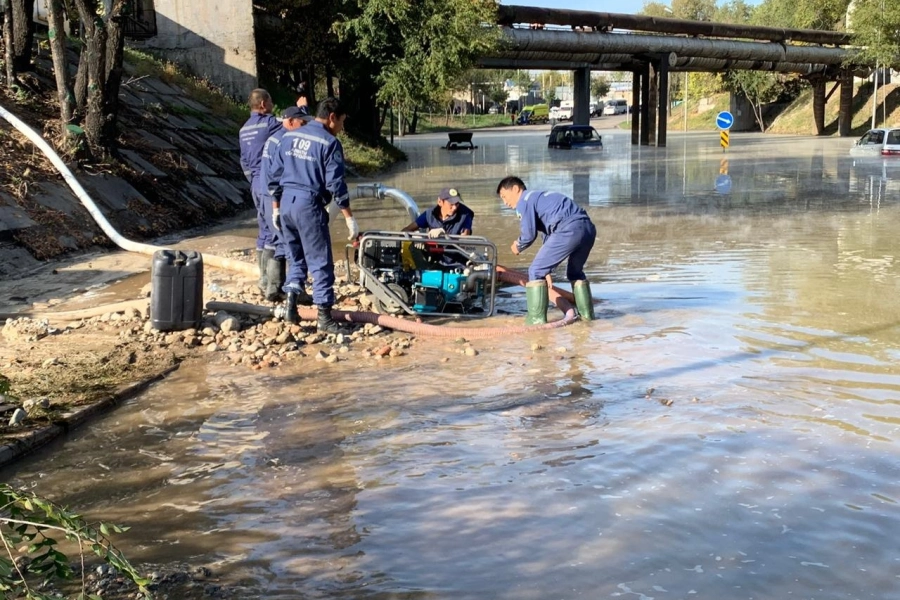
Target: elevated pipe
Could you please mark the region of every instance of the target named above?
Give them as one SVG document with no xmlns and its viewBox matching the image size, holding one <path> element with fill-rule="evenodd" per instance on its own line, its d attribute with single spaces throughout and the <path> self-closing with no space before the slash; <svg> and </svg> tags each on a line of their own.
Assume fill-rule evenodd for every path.
<svg viewBox="0 0 900 600">
<path fill-rule="evenodd" d="M 819 44 L 852 45 L 852 36 L 845 32 L 717 23 L 641 15 L 532 7 L 513 5 L 499 5 L 498 10 L 498 24 L 509 26 L 516 24 L 550 24 L 577 27 L 591 27 L 601 31 L 617 29 L 697 36 L 751 39 L 778 42 L 790 41 Z"/>
<path fill-rule="evenodd" d="M 419 209 L 413 198 L 401 190 L 378 183 L 370 184 L 357 184 L 357 198 L 370 198 L 383 199 L 387 197 L 397 200 L 407 211 L 412 221 L 415 221 L 419 215 Z"/>
<path fill-rule="evenodd" d="M 709 39 L 641 34 L 589 33 L 540 30 L 506 29 L 502 33 L 506 43 L 505 53 L 534 51 L 551 52 L 558 54 L 641 54 L 674 53 L 679 56 L 758 61 L 839 65 L 852 58 L 852 53 L 846 49 L 741 41 Z"/>
</svg>

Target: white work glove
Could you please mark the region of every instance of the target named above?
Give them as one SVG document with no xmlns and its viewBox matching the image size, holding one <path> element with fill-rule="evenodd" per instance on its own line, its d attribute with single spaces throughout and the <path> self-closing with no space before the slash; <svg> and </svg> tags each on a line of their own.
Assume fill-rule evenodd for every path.
<svg viewBox="0 0 900 600">
<path fill-rule="evenodd" d="M 428 237 L 434 239 L 446 235 L 446 231 L 442 228 L 436 228 L 428 230 Z"/>
<path fill-rule="evenodd" d="M 273 207 L 272 218 L 272 223 L 274 227 L 277 231 L 281 232 L 281 224 L 280 207 Z"/>
<path fill-rule="evenodd" d="M 360 232 L 358 224 L 355 217 L 350 216 L 344 218 L 349 232 L 348 240 L 353 241 L 358 236 Z"/>
</svg>

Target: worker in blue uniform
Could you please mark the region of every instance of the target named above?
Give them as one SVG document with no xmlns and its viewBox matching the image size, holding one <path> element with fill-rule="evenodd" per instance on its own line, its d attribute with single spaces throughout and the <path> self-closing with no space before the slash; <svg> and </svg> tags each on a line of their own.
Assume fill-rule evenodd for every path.
<svg viewBox="0 0 900 600">
<path fill-rule="evenodd" d="M 268 138 L 263 149 L 261 165 L 261 188 L 266 191 L 262 200 L 264 220 L 267 224 L 272 222 L 274 200 L 268 193 L 270 182 L 279 180 L 281 173 L 274 170 L 272 158 L 277 153 L 280 142 L 286 132 L 295 130 L 315 119 L 299 107 L 293 106 L 285 109 L 281 114 L 282 127 Z M 264 240 L 264 248 L 267 253 L 267 264 L 266 268 L 267 284 L 264 294 L 267 300 L 273 302 L 283 298 L 283 288 L 286 278 L 286 255 L 281 233 L 272 226 L 267 228 L 268 233 Z M 306 293 L 307 266 L 305 261 L 296 266 L 299 276 L 298 304 L 312 306 L 312 298 Z"/>
<path fill-rule="evenodd" d="M 259 88 L 251 91 L 248 102 L 251 113 L 249 118 L 239 131 L 240 159 L 243 172 L 251 187 L 251 194 L 257 213 L 258 233 L 256 242 L 257 262 L 259 273 L 258 286 L 264 295 L 267 287 L 267 264 L 274 252 L 265 249 L 265 239 L 270 236 L 268 222 L 263 215 L 263 197 L 267 195 L 265 188 L 261 186 L 260 173 L 263 148 L 267 139 L 281 128 L 281 124 L 273 114 L 273 103 L 270 94 L 264 89 Z"/>
<path fill-rule="evenodd" d="M 330 97 L 321 101 L 317 107 L 315 120 L 299 129 L 285 133 L 272 160 L 273 171 L 281 173 L 279 179 L 270 183 L 270 191 L 277 204 L 273 204 L 272 225 L 282 233 L 288 258 L 288 271 L 284 288 L 287 295 L 286 306 L 286 321 L 298 323 L 297 306 L 301 284 L 301 275 L 297 266 L 305 260 L 313 279 L 313 300 L 318 309 L 317 329 L 327 333 L 344 333 L 345 329 L 333 319 L 331 312 L 335 299 L 334 288 L 334 266 L 327 206 L 333 200 L 344 216 L 351 241 L 359 235 L 359 228 L 350 208 L 349 194 L 344 175 L 344 161 L 342 144 L 335 136 L 343 130 L 346 112 L 338 98 Z"/>
<path fill-rule="evenodd" d="M 416 220 L 405 227 L 402 231 L 407 232 L 426 230 L 430 238 L 435 238 L 445 235 L 459 235 L 464 236 L 471 235 L 473 224 L 474 212 L 462 202 L 461 196 L 456 188 L 448 187 L 441 190 L 438 195 L 436 207 L 421 213 Z"/>
<path fill-rule="evenodd" d="M 578 311 L 582 319 L 590 320 L 594 318 L 592 294 L 583 269 L 596 239 L 596 229 L 585 211 L 570 198 L 561 193 L 536 191 L 527 191 L 524 183 L 519 177 L 509 176 L 500 181 L 496 191 L 506 206 L 514 209 L 521 222 L 519 238 L 510 245 L 513 254 L 518 255 L 533 243 L 539 233 L 544 235 L 543 243 L 528 271 L 529 280 L 526 285 L 527 316 L 525 321 L 528 325 L 545 323 L 549 296 L 547 276 L 567 258 L 567 277 L 572 285 Z"/>
</svg>

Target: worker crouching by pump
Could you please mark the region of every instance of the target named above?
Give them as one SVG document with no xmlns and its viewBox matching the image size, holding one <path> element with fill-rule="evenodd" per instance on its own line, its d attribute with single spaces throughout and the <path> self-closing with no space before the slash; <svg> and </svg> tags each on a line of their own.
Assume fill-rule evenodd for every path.
<svg viewBox="0 0 900 600">
<path fill-rule="evenodd" d="M 435 207 L 420 214 L 417 219 L 405 227 L 402 231 L 409 232 L 425 230 L 432 239 L 445 235 L 460 235 L 464 236 L 472 235 L 474 212 L 462 202 L 461 196 L 456 188 L 444 188 L 439 193 Z"/>
<path fill-rule="evenodd" d="M 514 209 L 521 222 L 519 238 L 510 245 L 513 254 L 518 255 L 534 242 L 538 233 L 544 234 L 544 241 L 529 269 L 526 290 L 527 311 L 526 325 L 546 324 L 549 299 L 547 276 L 567 258 L 567 277 L 572 284 L 573 292 L 580 317 L 585 320 L 594 319 L 592 294 L 583 269 L 596 239 L 596 229 L 585 211 L 570 198 L 561 193 L 536 191 L 527 191 L 524 182 L 518 177 L 511 176 L 502 179 L 497 188 L 497 193 L 505 205 Z"/>
</svg>

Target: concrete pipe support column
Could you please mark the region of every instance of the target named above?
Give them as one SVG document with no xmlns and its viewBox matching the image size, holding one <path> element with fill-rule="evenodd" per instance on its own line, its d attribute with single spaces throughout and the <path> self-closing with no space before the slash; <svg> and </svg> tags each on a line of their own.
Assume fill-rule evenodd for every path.
<svg viewBox="0 0 900 600">
<path fill-rule="evenodd" d="M 591 92 L 590 69 L 582 67 L 575 70 L 574 75 L 574 103 L 572 119 L 573 123 L 579 125 L 588 125 L 590 122 L 590 96 Z"/>
</svg>

